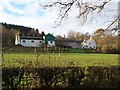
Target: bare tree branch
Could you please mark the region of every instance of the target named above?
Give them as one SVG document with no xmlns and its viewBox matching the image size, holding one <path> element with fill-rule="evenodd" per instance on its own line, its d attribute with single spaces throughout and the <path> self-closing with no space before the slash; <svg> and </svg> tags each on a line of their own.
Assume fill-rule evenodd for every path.
<svg viewBox="0 0 120 90">
<path fill-rule="evenodd" d="M 87 18 L 91 12 L 94 13 L 98 13 L 102 11 L 107 4 L 108 3 L 112 0 L 101 0 L 100 3 L 94 3 L 90 1 L 84 0 L 69 0 L 65 2 L 66 1 L 59 0 L 57 0 L 53 2 L 47 4 L 41 5 L 43 8 L 58 7 L 59 9 L 58 13 L 59 11 L 58 17 L 56 23 L 58 23 L 59 26 L 65 18 L 66 19 L 67 19 L 69 14 L 71 13 L 69 11 L 73 9 L 74 11 L 73 7 L 77 7 L 78 12 L 77 17 L 79 19 L 84 20 L 84 23 L 87 19 Z M 109 30 L 111 29 L 109 29 L 113 24 L 119 20 L 120 20 L 120 16 L 112 22 L 105 30 Z M 111 30 L 112 30 L 115 29 L 113 30 L 117 30 L 114 28 L 112 29 Z"/>
<path fill-rule="evenodd" d="M 119 14 L 118 18 L 117 18 L 105 29 L 108 30 L 112 25 L 120 20 L 120 16 Z"/>
<path fill-rule="evenodd" d="M 73 6 L 77 6 L 78 11 L 79 9 L 79 13 L 77 17 L 77 18 L 81 18 L 86 21 L 88 16 L 90 12 L 96 11 L 101 12 L 105 6 L 109 1 L 110 1 L 112 0 L 105 1 L 107 0 L 102 1 L 102 3 L 98 5 L 97 3 L 96 5 L 92 3 L 92 4 L 86 0 L 87 1 L 81 0 L 73 0 L 64 2 L 60 0 L 56 0 L 58 1 L 55 1 L 51 3 L 43 5 L 40 5 L 45 8 L 54 7 L 59 7 L 60 11 L 59 9 L 59 13 L 57 21 L 60 25 L 61 23 L 63 20 L 63 19 L 67 18 L 69 13 L 70 9 L 72 9 Z"/>
<path fill-rule="evenodd" d="M 114 32 L 111 34 L 114 35 L 119 29 L 120 31 L 119 23 L 118 23 L 120 20 L 120 14 L 114 21 L 109 24 L 105 30 L 108 31 Z M 115 24 L 116 24 L 117 22 L 118 26 L 114 27 L 111 27 Z"/>
</svg>

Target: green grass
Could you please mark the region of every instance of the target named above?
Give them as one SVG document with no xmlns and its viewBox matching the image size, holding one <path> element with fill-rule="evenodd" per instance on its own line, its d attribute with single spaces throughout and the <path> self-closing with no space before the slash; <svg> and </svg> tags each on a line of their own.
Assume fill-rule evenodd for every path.
<svg viewBox="0 0 120 90">
<path fill-rule="evenodd" d="M 27 53 L 29 52 L 34 53 L 35 51 L 35 48 L 33 47 L 26 47 L 11 45 L 13 46 L 3 46 L 2 49 L 3 53 L 24 53 L 22 52 Z M 85 52 L 90 53 L 91 52 L 92 54 L 93 50 L 88 49 L 84 50 L 86 49 L 71 48 L 67 48 L 67 51 L 66 48 L 59 48 L 61 49 L 57 48 L 55 50 L 55 47 L 51 47 L 53 48 L 48 48 L 48 51 L 51 52 L 61 52 L 74 53 L 87 53 Z M 36 51 L 39 52 L 39 53 L 44 51 L 44 48 L 39 48 L 41 47 L 37 48 L 36 47 Z"/>
<path fill-rule="evenodd" d="M 87 53 L 82 54 L 80 53 L 59 53 L 61 54 L 57 53 L 58 54 L 52 53 L 37 53 L 39 54 L 32 53 L 26 54 L 28 53 L 15 53 L 17 54 L 11 53 L 11 54 L 9 53 L 5 53 L 7 54 L 3 54 L 3 59 L 2 63 L 3 67 L 66 67 L 75 66 L 79 67 L 90 66 L 117 66 L 118 64 L 118 55 L 116 54 L 95 54 L 91 53 L 93 54 Z"/>
<path fill-rule="evenodd" d="M 68 53 L 92 53 L 93 51 L 94 50 L 86 49 L 87 50 L 83 49 L 73 48 L 69 48 L 68 51 Z"/>
</svg>

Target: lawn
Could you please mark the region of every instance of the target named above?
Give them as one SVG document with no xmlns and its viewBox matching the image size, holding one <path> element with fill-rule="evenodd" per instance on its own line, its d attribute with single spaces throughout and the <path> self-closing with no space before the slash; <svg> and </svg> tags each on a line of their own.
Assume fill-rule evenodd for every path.
<svg viewBox="0 0 120 90">
<path fill-rule="evenodd" d="M 17 54 L 13 53 L 5 53 L 7 54 L 3 54 L 3 56 L 2 63 L 3 67 L 67 67 L 74 66 L 78 67 L 91 66 L 108 66 L 106 67 L 113 66 L 117 66 L 118 64 L 118 55 L 116 54 L 97 54 L 83 53 L 85 54 L 79 53 L 36 53 L 38 54 L 32 53 L 15 53 Z"/>
</svg>

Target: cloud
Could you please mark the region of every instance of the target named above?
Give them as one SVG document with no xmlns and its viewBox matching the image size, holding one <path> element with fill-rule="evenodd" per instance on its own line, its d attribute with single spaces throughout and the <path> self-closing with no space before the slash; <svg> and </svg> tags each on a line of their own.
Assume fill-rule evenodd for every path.
<svg viewBox="0 0 120 90">
<path fill-rule="evenodd" d="M 17 9 L 21 9 L 25 8 L 26 5 L 23 3 L 19 3 L 11 1 L 10 3 L 13 7 Z"/>
<path fill-rule="evenodd" d="M 56 19 L 57 21 L 58 10 L 59 9 L 55 8 L 47 10 L 42 9 L 39 4 L 44 2 L 48 2 L 48 0 L 1 0 L 0 3 L 0 22 L 6 22 L 6 23 L 22 25 L 34 28 L 38 28 L 40 31 L 45 31 L 45 33 L 54 33 L 54 35 L 58 35 L 59 34 L 63 36 L 65 33 L 65 36 L 68 32 L 68 31 L 72 29 L 73 30 L 85 33 L 86 32 L 90 32 L 90 33 L 94 32 L 97 28 L 103 28 L 107 26 L 109 24 L 104 22 L 112 21 L 116 14 L 116 11 L 108 12 L 109 11 L 109 7 L 113 8 L 112 9 L 116 8 L 117 3 L 113 3 L 113 2 L 108 5 L 102 12 L 95 15 L 91 15 L 93 19 L 92 21 L 90 17 L 89 17 L 87 22 L 83 25 L 80 24 L 81 21 L 80 20 L 75 18 L 77 14 L 78 11 L 72 10 L 70 12 L 69 18 L 67 20 L 63 20 L 62 24 L 56 28 L 54 28 L 55 24 Z"/>
<path fill-rule="evenodd" d="M 16 13 L 17 14 L 23 14 L 21 9 L 18 9 L 13 6 L 8 0 L 3 0 L 3 2 L 2 0 L 0 4 L 3 8 L 2 7 L 3 11 L 5 11 L 7 13 L 12 14 Z"/>
</svg>

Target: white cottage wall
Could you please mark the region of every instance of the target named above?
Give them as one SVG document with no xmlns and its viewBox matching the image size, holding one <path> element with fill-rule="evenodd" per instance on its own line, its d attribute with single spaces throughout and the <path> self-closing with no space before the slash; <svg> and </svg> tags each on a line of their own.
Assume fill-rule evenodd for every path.
<svg viewBox="0 0 120 90">
<path fill-rule="evenodd" d="M 47 46 L 50 47 L 56 46 L 55 45 L 55 41 L 48 41 L 48 42 Z"/>
<path fill-rule="evenodd" d="M 91 36 L 90 39 L 86 41 L 85 39 L 82 44 L 83 45 L 82 48 L 87 48 L 96 49 L 97 45 L 96 47 L 96 43 L 92 38 Z"/>
<path fill-rule="evenodd" d="M 87 47 L 88 48 L 96 49 L 96 43 L 92 38 L 91 36 L 90 39 L 86 41 Z"/>
<path fill-rule="evenodd" d="M 21 39 L 21 44 L 22 46 L 31 47 L 38 47 L 43 43 L 42 40 L 33 40 Z"/>
<path fill-rule="evenodd" d="M 15 45 L 19 45 L 20 43 L 20 39 L 19 35 L 16 35 L 15 40 Z"/>
</svg>

